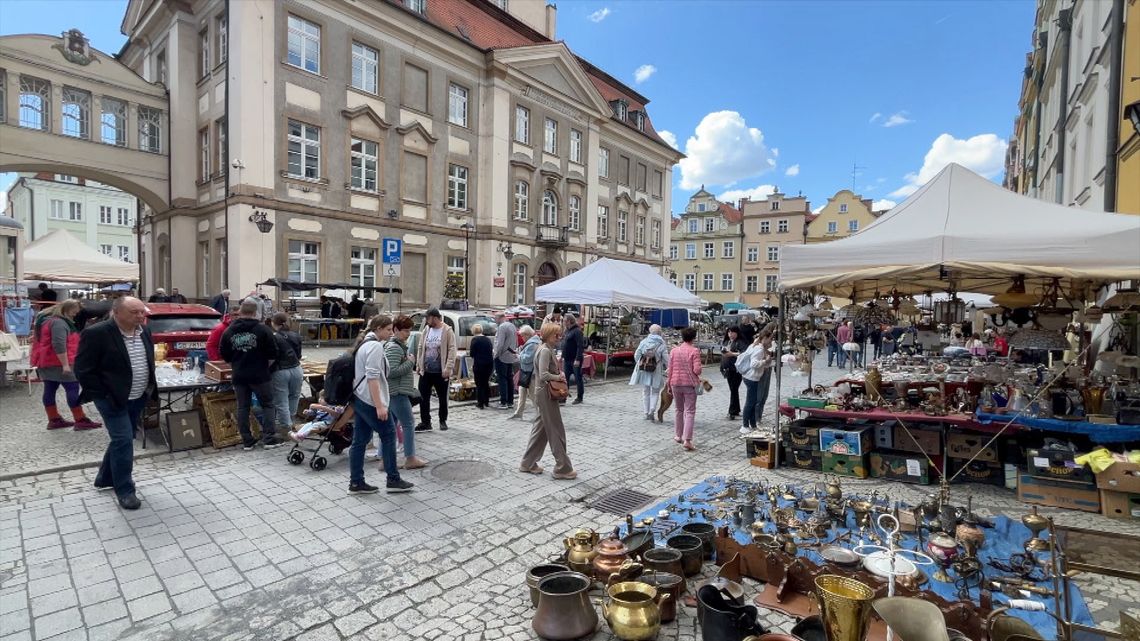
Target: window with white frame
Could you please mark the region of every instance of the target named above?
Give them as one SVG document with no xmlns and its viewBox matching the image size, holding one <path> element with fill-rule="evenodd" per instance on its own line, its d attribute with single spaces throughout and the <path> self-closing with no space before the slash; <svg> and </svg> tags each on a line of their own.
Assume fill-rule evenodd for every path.
<svg viewBox="0 0 1140 641">
<path fill-rule="evenodd" d="M 635 223 L 635 243 L 638 245 L 645 245 L 645 226 L 646 220 L 644 216 L 637 216 Z"/>
<path fill-rule="evenodd" d="M 569 136 L 569 159 L 573 162 L 582 162 L 582 132 L 571 128 Z"/>
<path fill-rule="evenodd" d="M 452 255 L 447 257 L 447 261 L 446 270 L 448 277 L 457 276 L 461 278 L 465 278 L 466 272 L 466 262 L 465 257 Z"/>
<path fill-rule="evenodd" d="M 220 175 L 224 172 L 227 165 L 227 156 L 228 148 L 227 141 L 228 129 L 226 120 L 224 117 L 215 121 L 215 138 L 217 150 L 215 154 L 217 162 L 216 166 Z"/>
<path fill-rule="evenodd" d="M 350 284 L 362 287 L 374 287 L 376 283 L 377 248 L 368 247 L 352 246 L 350 250 Z"/>
<path fill-rule="evenodd" d="M 712 232 L 716 230 L 716 218 L 704 218 L 704 228 L 705 232 Z"/>
<path fill-rule="evenodd" d="M 623 210 L 619 210 L 617 222 L 617 238 L 618 242 L 626 242 L 627 240 L 628 212 Z"/>
<path fill-rule="evenodd" d="M 320 179 L 320 128 L 304 123 L 288 120 L 288 166 L 287 173 L 292 176 L 313 179 Z"/>
<path fill-rule="evenodd" d="M 207 181 L 210 177 L 211 157 L 210 138 L 209 127 L 199 130 L 199 154 L 200 158 L 199 175 L 199 181 Z"/>
<path fill-rule="evenodd" d="M 624 121 L 627 119 L 628 109 L 628 103 L 623 100 L 617 100 L 615 106 L 615 114 L 619 120 Z"/>
<path fill-rule="evenodd" d="M 689 260 L 696 259 L 696 247 L 695 243 L 685 243 L 685 259 Z"/>
<path fill-rule="evenodd" d="M 119 260 L 126 262 L 131 262 L 131 249 L 129 245 L 117 245 L 118 252 L 118 256 Z"/>
<path fill-rule="evenodd" d="M 350 155 L 351 167 L 351 177 L 350 184 L 352 189 L 371 192 L 377 191 L 378 164 L 378 146 L 376 142 L 351 137 Z"/>
<path fill-rule="evenodd" d="M 722 241 L 722 258 L 730 259 L 735 257 L 735 241 Z"/>
<path fill-rule="evenodd" d="M 460 165 L 450 164 L 448 176 L 448 193 L 447 206 L 455 209 L 466 210 L 468 201 L 468 168 Z"/>
<path fill-rule="evenodd" d="M 515 185 L 514 196 L 514 219 L 519 220 L 528 220 L 529 204 L 529 183 L 523 180 L 518 180 Z"/>
<path fill-rule="evenodd" d="M 754 293 L 758 291 L 758 276 L 754 275 L 747 275 L 745 283 L 745 293 Z"/>
<path fill-rule="evenodd" d="M 378 94 L 378 69 L 379 53 L 376 49 L 353 41 L 351 50 L 352 54 L 351 86 L 369 93 Z"/>
<path fill-rule="evenodd" d="M 138 106 L 139 134 L 139 146 L 140 150 L 152 153 L 162 153 L 162 131 L 161 126 L 162 110 L 146 107 Z"/>
<path fill-rule="evenodd" d="M 778 276 L 774 274 L 770 274 L 765 276 L 765 291 L 770 292 L 775 292 L 777 289 Z"/>
<path fill-rule="evenodd" d="M 557 153 L 557 121 L 549 118 L 544 119 L 544 141 L 543 148 L 546 153 Z"/>
<path fill-rule="evenodd" d="M 838 223 L 835 221 L 830 221 L 827 225 L 827 233 L 836 233 L 838 229 Z"/>
<path fill-rule="evenodd" d="M 848 211 L 848 205 L 846 204 L 840 204 L 839 207 L 839 213 L 847 213 Z"/>
<path fill-rule="evenodd" d="M 106 205 L 99 205 L 99 220 L 100 224 L 110 225 L 113 221 L 113 207 Z"/>
<path fill-rule="evenodd" d="M 699 222 L 696 218 L 688 220 L 688 229 L 689 233 L 697 233 L 699 230 Z"/>
<path fill-rule="evenodd" d="M 692 273 L 686 273 L 684 276 L 684 286 L 686 290 L 691 291 L 695 291 L 696 281 L 696 275 Z"/>
<path fill-rule="evenodd" d="M 608 238 L 609 206 L 600 205 L 598 209 L 598 224 L 597 239 L 604 239 Z"/>
<path fill-rule="evenodd" d="M 782 219 L 777 221 L 777 231 L 780 233 L 787 233 L 789 230 L 789 221 L 786 219 Z"/>
<path fill-rule="evenodd" d="M 767 261 L 772 262 L 779 260 L 779 245 L 769 245 L 767 248 Z"/>
<path fill-rule="evenodd" d="M 529 109 L 520 105 L 515 109 L 515 133 L 514 137 L 515 141 L 525 144 L 530 144 L 530 128 L 529 119 L 530 113 Z"/>
<path fill-rule="evenodd" d="M 321 28 L 317 25 L 294 15 L 289 15 L 287 21 L 288 32 L 287 39 L 287 62 L 291 65 L 313 73 L 320 73 L 320 67 Z"/>
<path fill-rule="evenodd" d="M 660 249 L 662 244 L 662 224 L 660 220 L 652 220 L 652 247 L 656 249 Z"/>
<path fill-rule="evenodd" d="M 405 0 L 405 5 L 408 9 L 425 16 L 427 0 Z"/>
<path fill-rule="evenodd" d="M 85 139 L 90 137 L 90 126 L 91 94 L 85 91 L 66 86 L 62 88 L 61 119 L 61 133 L 67 136 Z"/>
<path fill-rule="evenodd" d="M 746 262 L 758 262 L 759 249 L 757 246 L 749 246 L 746 250 Z"/>
<path fill-rule="evenodd" d="M 289 240 L 288 245 L 288 278 L 295 281 L 313 283 L 319 282 L 319 243 L 315 242 L 298 240 Z"/>
<path fill-rule="evenodd" d="M 552 226 L 558 226 L 558 202 L 555 193 L 551 190 L 546 190 L 543 192 L 542 213 L 542 224 Z"/>
<path fill-rule="evenodd" d="M 116 224 L 120 226 L 129 226 L 133 224 L 130 214 L 130 209 L 123 207 L 117 208 Z"/>
<path fill-rule="evenodd" d="M 100 244 L 99 247 L 100 253 L 101 253 L 109 257 L 113 256 L 113 246 L 110 244 Z"/>
<path fill-rule="evenodd" d="M 453 124 L 466 127 L 468 120 L 468 90 L 464 87 L 454 83 L 449 83 L 449 98 L 448 121 Z"/>
<path fill-rule="evenodd" d="M 609 150 L 605 148 L 599 148 L 599 155 L 598 172 L 600 177 L 605 178 L 609 178 Z"/>
<path fill-rule="evenodd" d="M 527 303 L 526 293 L 527 267 L 525 263 L 518 263 L 514 266 L 513 299 L 514 304 L 519 305 Z"/>
<path fill-rule="evenodd" d="M 857 232 L 859 229 L 859 221 L 854 219 L 849 220 L 848 227 L 849 232 Z"/>
<path fill-rule="evenodd" d="M 715 280 L 715 276 L 712 272 L 702 274 L 703 280 L 703 284 L 702 289 L 705 291 L 709 291 L 713 290 Z"/>
<path fill-rule="evenodd" d="M 733 291 L 734 287 L 734 273 L 722 273 L 721 278 L 721 291 Z"/>
<path fill-rule="evenodd" d="M 705 242 L 703 248 L 703 257 L 707 259 L 711 259 L 715 257 L 715 243 L 711 242 Z"/>
<path fill-rule="evenodd" d="M 69 204 L 68 220 L 75 222 L 81 222 L 83 219 L 83 214 L 82 212 L 83 206 L 81 202 L 71 201 Z"/>
<path fill-rule="evenodd" d="M 51 84 L 47 81 L 21 74 L 19 82 L 20 86 L 19 103 L 19 118 L 18 123 L 20 127 L 46 131 L 50 131 L 50 118 Z"/>
<path fill-rule="evenodd" d="M 678 246 L 675 244 L 671 244 L 670 248 L 669 255 L 670 260 L 677 260 L 679 256 Z"/>
<path fill-rule="evenodd" d="M 226 15 L 223 13 L 215 18 L 215 26 L 217 49 L 216 56 L 219 64 L 227 62 L 228 56 L 228 23 Z"/>
<path fill-rule="evenodd" d="M 770 206 L 770 210 L 773 211 L 778 211 L 780 208 L 780 201 L 771 201 Z"/>
<path fill-rule="evenodd" d="M 568 228 L 572 231 L 581 231 L 581 198 L 576 195 L 569 196 L 568 207 Z"/>
<path fill-rule="evenodd" d="M 198 40 L 199 51 L 198 64 L 198 74 L 199 78 L 205 77 L 210 71 L 210 54 L 211 44 L 208 29 L 204 29 L 199 33 Z"/>
<path fill-rule="evenodd" d="M 77 176 L 61 174 L 56 174 L 54 179 L 58 182 L 66 183 L 71 184 L 79 184 L 79 180 Z"/>
<path fill-rule="evenodd" d="M 64 201 L 57 199 L 52 199 L 50 202 L 50 208 L 49 217 L 52 219 L 61 220 L 65 219 L 65 214 Z"/>
<path fill-rule="evenodd" d="M 761 234 L 771 234 L 771 228 L 770 221 L 761 221 L 759 229 Z"/>
</svg>

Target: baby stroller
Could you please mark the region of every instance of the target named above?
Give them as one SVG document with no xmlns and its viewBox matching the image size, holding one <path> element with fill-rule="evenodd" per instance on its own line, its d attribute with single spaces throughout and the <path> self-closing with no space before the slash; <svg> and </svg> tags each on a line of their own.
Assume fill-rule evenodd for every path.
<svg viewBox="0 0 1140 641">
<path fill-rule="evenodd" d="M 301 465 L 305 459 L 305 451 L 312 454 L 309 464 L 314 471 L 323 470 L 327 465 L 327 459 L 319 454 L 322 447 L 327 445 L 327 451 L 333 455 L 339 455 L 351 445 L 353 437 L 353 422 L 354 410 L 352 406 L 348 406 L 332 425 L 320 431 L 315 431 L 306 436 L 303 442 L 296 442 L 287 455 L 288 462 L 294 465 Z M 304 447 L 305 442 L 316 441 L 316 446 L 311 449 Z"/>
</svg>

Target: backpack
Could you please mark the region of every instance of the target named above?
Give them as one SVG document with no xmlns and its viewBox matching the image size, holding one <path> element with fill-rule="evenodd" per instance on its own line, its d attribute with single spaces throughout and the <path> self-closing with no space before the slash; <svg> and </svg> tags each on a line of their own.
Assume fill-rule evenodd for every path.
<svg viewBox="0 0 1140 641">
<path fill-rule="evenodd" d="M 743 353 L 738 355 L 736 361 L 735 366 L 737 373 L 743 376 L 749 373 L 751 369 L 751 361 L 754 353 Z"/>
<path fill-rule="evenodd" d="M 532 372 L 534 368 L 534 362 L 539 342 L 532 342 L 528 339 L 520 349 L 519 354 L 520 370 L 525 371 Z"/>
<path fill-rule="evenodd" d="M 645 372 L 652 373 L 656 371 L 657 367 L 656 349 L 645 352 L 641 357 L 639 363 L 640 369 Z"/>
<path fill-rule="evenodd" d="M 355 370 L 355 351 L 345 353 L 329 361 L 326 366 L 324 390 L 326 405 L 348 405 L 352 400 L 355 389 L 359 384 Z M 366 343 L 377 340 L 373 338 L 365 340 L 361 347 Z"/>
</svg>

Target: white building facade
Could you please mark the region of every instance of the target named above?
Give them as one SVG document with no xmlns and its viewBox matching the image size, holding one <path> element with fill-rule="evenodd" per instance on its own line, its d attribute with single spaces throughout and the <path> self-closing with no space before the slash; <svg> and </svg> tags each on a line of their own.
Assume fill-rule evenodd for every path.
<svg viewBox="0 0 1140 641">
<path fill-rule="evenodd" d="M 67 230 L 93 248 L 110 257 L 129 262 L 137 262 L 137 241 L 135 223 L 139 207 L 137 198 L 119 189 L 90 180 L 61 174 L 37 173 L 21 173 L 8 193 L 8 215 L 23 225 L 26 242 L 31 243 L 57 229 Z"/>
</svg>

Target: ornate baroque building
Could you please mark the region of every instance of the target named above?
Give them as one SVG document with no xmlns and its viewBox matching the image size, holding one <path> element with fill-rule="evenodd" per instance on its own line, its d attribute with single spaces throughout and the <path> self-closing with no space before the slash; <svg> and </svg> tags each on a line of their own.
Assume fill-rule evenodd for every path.
<svg viewBox="0 0 1140 641">
<path fill-rule="evenodd" d="M 742 287 L 740 282 L 741 254 L 744 242 L 741 212 L 730 204 L 720 202 L 703 187 L 691 196 L 684 212 L 672 221 L 674 226 L 669 252 L 671 267 L 669 278 L 674 284 L 693 292 L 709 303 L 741 302 Z"/>
</svg>

